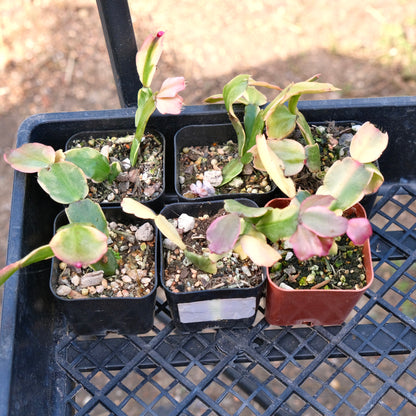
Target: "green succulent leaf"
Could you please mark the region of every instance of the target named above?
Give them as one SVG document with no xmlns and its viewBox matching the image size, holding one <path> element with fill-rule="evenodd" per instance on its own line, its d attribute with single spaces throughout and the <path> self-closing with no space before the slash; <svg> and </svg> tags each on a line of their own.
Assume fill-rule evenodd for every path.
<svg viewBox="0 0 416 416">
<path fill-rule="evenodd" d="M 89 223 L 102 232 L 108 236 L 109 232 L 108 231 L 107 221 L 103 212 L 99 204 L 94 202 L 89 199 L 85 199 L 70 204 L 65 210 L 68 219 L 70 223 Z"/>
<path fill-rule="evenodd" d="M 105 276 L 111 276 L 115 274 L 118 267 L 118 264 L 117 259 L 114 252 L 111 248 L 108 248 L 107 253 L 97 262 L 91 265 L 92 269 L 96 271 L 102 270 L 103 271 Z"/>
<path fill-rule="evenodd" d="M 202 255 L 186 250 L 185 249 L 184 253 L 187 259 L 193 263 L 197 268 L 207 273 L 214 274 L 217 272 L 217 267 L 215 263 L 213 263 L 209 257 Z"/>
<path fill-rule="evenodd" d="M 235 213 L 241 216 L 248 218 L 255 218 L 260 217 L 270 210 L 270 208 L 262 207 L 253 207 L 247 206 L 235 200 L 231 199 L 226 199 L 224 202 L 224 210 L 230 213 Z"/>
<path fill-rule="evenodd" d="M 95 149 L 86 147 L 82 148 L 77 148 L 71 149 L 65 152 L 65 156 L 66 160 L 73 163 L 77 166 L 82 169 L 82 170 L 88 178 L 90 178 L 96 182 L 101 182 L 107 179 L 110 172 L 110 168 L 108 160 L 105 156 Z"/>
<path fill-rule="evenodd" d="M 222 170 L 223 179 L 220 185 L 221 186 L 229 182 L 241 173 L 244 167 L 244 165 L 239 157 L 235 159 L 233 159 L 224 166 Z"/>
<path fill-rule="evenodd" d="M 290 205 L 282 209 L 275 208 L 268 211 L 256 224 L 256 229 L 268 237 L 270 241 L 275 242 L 290 237 L 295 232 L 298 223 L 299 207 L 294 205 Z"/>
<path fill-rule="evenodd" d="M 142 87 L 138 92 L 137 108 L 135 116 L 135 123 L 136 129 L 135 136 L 133 140 L 132 145 L 130 152 L 130 157 L 131 167 L 136 165 L 140 149 L 140 143 L 144 134 L 147 123 L 150 117 L 156 109 L 156 106 L 152 91 L 150 88 Z"/>
<path fill-rule="evenodd" d="M 244 126 L 246 138 L 246 142 L 244 146 L 244 152 L 246 152 L 253 147 L 256 143 L 256 136 L 262 133 L 264 128 L 264 124 L 263 113 L 257 105 L 249 104 L 245 107 Z"/>
<path fill-rule="evenodd" d="M 234 114 L 232 106 L 246 91 L 249 83 L 250 75 L 244 74 L 240 74 L 234 78 L 225 85 L 223 89 L 223 96 L 224 102 L 227 112 Z"/>
<path fill-rule="evenodd" d="M 68 264 L 75 265 L 79 267 L 89 265 L 95 263 L 102 258 L 107 251 L 107 235 L 103 233 L 91 225 L 82 223 L 72 223 L 59 229 L 50 242 L 50 245 L 56 257 Z"/>
<path fill-rule="evenodd" d="M 17 261 L 6 266 L 0 270 L 0 286 L 4 284 L 8 278 L 12 276 L 16 271 L 29 265 L 44 260 L 51 258 L 55 255 L 54 254 L 50 246 L 51 245 L 44 245 L 34 250 L 27 255 L 21 259 Z"/>
<path fill-rule="evenodd" d="M 38 176 L 38 181 L 40 185 L 50 196 L 54 200 L 59 203 L 66 204 L 85 198 L 88 193 L 88 187 L 85 175 L 79 167 L 70 162 L 66 161 L 52 164 L 49 168 L 45 168 L 39 171 Z"/>
<path fill-rule="evenodd" d="M 268 138 L 273 139 L 281 139 L 288 136 L 295 129 L 297 116 L 291 113 L 285 105 L 279 105 L 269 114 L 266 120 L 266 124 L 267 134 Z"/>
<path fill-rule="evenodd" d="M 296 110 L 297 120 L 296 122 L 299 129 L 307 144 L 310 145 L 314 145 L 315 142 L 313 136 L 312 132 L 308 123 L 302 113 L 297 109 Z"/>
<path fill-rule="evenodd" d="M 321 159 L 319 145 L 316 143 L 312 145 L 307 145 L 305 148 L 306 160 L 306 164 L 308 168 L 311 172 L 319 172 L 321 168 Z"/>
<path fill-rule="evenodd" d="M 222 94 L 215 94 L 211 96 L 210 96 L 205 99 L 204 98 L 204 102 L 211 104 L 222 102 L 224 101 L 223 98 Z"/>
<path fill-rule="evenodd" d="M 245 95 L 249 104 L 253 104 L 256 106 L 261 106 L 265 104 L 266 104 L 267 100 L 266 96 L 259 91 L 258 89 L 251 85 L 249 85 L 246 90 L 246 91 Z M 250 80 L 249 78 L 249 82 L 250 84 Z"/>
<path fill-rule="evenodd" d="M 113 182 L 122 171 L 122 169 L 120 164 L 118 161 L 110 164 L 110 171 L 107 180 L 111 183 Z"/>
<path fill-rule="evenodd" d="M 241 74 L 234 78 L 224 86 L 223 91 L 223 97 L 225 106 L 231 122 L 235 130 L 237 135 L 238 147 L 238 151 L 240 156 L 243 154 L 246 137 L 244 129 L 240 121 L 234 112 L 233 105 L 236 101 L 240 99 L 245 93 L 249 83 L 250 76 L 245 74 Z"/>
</svg>

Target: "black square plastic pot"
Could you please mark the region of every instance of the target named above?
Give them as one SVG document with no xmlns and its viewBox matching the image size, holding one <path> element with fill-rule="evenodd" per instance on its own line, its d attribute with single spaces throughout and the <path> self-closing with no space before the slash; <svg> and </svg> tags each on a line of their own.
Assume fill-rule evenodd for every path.
<svg viewBox="0 0 416 416">
<path fill-rule="evenodd" d="M 262 295 L 266 279 L 266 268 L 262 269 L 263 277 L 262 283 L 253 288 L 236 288 L 216 289 L 177 293 L 173 292 L 166 286 L 164 276 L 165 263 L 163 253 L 163 244 L 159 232 L 160 270 L 161 282 L 165 293 L 175 326 L 184 331 L 196 331 L 211 327 L 219 328 L 246 327 L 252 324 L 255 318 L 260 299 Z M 206 201 L 190 203 L 175 203 L 167 206 L 160 212 L 168 219 L 177 218 L 182 212 L 194 217 L 207 214 L 212 217 L 223 207 L 224 201 Z M 238 199 L 238 201 L 248 206 L 256 206 L 254 201 L 246 199 Z"/>
<path fill-rule="evenodd" d="M 276 187 L 271 181 L 271 190 L 268 192 L 255 194 L 255 193 L 227 193 L 204 197 L 199 197 L 194 199 L 183 196 L 179 179 L 180 168 L 179 164 L 180 160 L 180 153 L 184 147 L 197 146 L 209 146 L 215 143 L 225 143 L 230 140 L 236 140 L 236 134 L 234 129 L 230 123 L 226 124 L 196 125 L 185 126 L 176 133 L 174 138 L 175 154 L 175 190 L 180 201 L 210 201 L 227 199 L 232 198 L 246 198 L 255 201 L 258 205 L 262 206 L 273 197 Z"/>
<path fill-rule="evenodd" d="M 156 197 L 147 199 L 142 199 L 135 196 L 131 196 L 134 198 L 156 210 L 160 210 L 163 206 L 166 187 L 165 174 L 166 176 L 166 169 L 165 165 L 166 159 L 166 141 L 164 135 L 158 130 L 148 128 L 146 132 L 154 135 L 162 142 L 162 157 L 163 159 L 161 185 L 160 191 Z M 88 141 L 90 138 L 115 137 L 122 137 L 130 134 L 134 134 L 134 130 L 128 129 L 123 129 L 119 130 L 111 130 L 89 131 L 82 131 L 71 136 L 66 143 L 65 150 L 68 150 L 74 147 L 73 143 L 77 140 L 84 140 Z M 120 201 L 116 202 L 100 202 L 100 205 L 105 206 L 120 206 Z"/>
<path fill-rule="evenodd" d="M 50 289 L 60 309 L 75 332 L 80 335 L 104 335 L 108 332 L 115 332 L 121 334 L 136 334 L 145 333 L 152 329 L 154 319 L 156 295 L 158 282 L 157 271 L 157 238 L 155 238 L 155 247 L 154 287 L 150 293 L 143 297 L 118 297 L 75 299 L 64 298 L 55 294 L 55 288 L 59 273 L 59 266 L 60 260 L 55 257 L 53 258 L 50 279 Z M 104 207 L 103 210 L 108 222 L 115 221 L 130 224 L 140 225 L 146 221 L 123 212 L 120 207 Z M 61 211 L 56 218 L 54 225 L 55 230 L 68 223 L 65 212 Z"/>
</svg>

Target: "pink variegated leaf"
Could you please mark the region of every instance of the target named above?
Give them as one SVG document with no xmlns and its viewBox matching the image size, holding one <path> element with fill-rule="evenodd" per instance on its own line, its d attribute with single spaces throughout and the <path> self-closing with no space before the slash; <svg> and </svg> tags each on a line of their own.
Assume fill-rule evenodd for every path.
<svg viewBox="0 0 416 416">
<path fill-rule="evenodd" d="M 366 240 L 372 236 L 372 230 L 371 225 L 367 218 L 353 218 L 348 221 L 348 225 L 346 233 L 353 243 L 357 245 L 363 245 Z"/>
<path fill-rule="evenodd" d="M 341 216 L 336 215 L 333 211 L 321 206 L 309 207 L 306 211 L 301 213 L 301 219 L 302 225 L 314 233 L 321 237 L 335 237 L 345 233 L 348 225 L 348 220 Z"/>
<path fill-rule="evenodd" d="M 139 75 L 141 81 L 144 87 L 150 87 L 156 68 L 158 62 L 160 58 L 163 48 L 163 36 L 165 32 L 161 31 L 156 34 L 156 36 L 150 35 L 146 38 L 138 52 L 136 56 L 136 61 L 137 71 Z"/>
<path fill-rule="evenodd" d="M 177 93 L 185 89 L 185 81 L 183 77 L 175 77 L 166 79 L 163 83 L 160 91 L 156 95 L 156 106 L 158 110 L 161 114 L 179 114 L 182 108 L 183 104 L 183 98 Z"/>
<path fill-rule="evenodd" d="M 24 173 L 33 173 L 38 172 L 44 168 L 46 168 L 55 162 L 55 150 L 50 146 L 39 143 L 25 143 L 21 147 L 9 151 L 4 154 L 4 160 L 14 168 L 14 169 Z"/>
<path fill-rule="evenodd" d="M 317 206 L 328 208 L 329 208 L 334 200 L 334 199 L 335 198 L 330 195 L 313 195 L 309 196 L 303 200 L 300 206 L 300 211 L 301 213 L 307 211 L 309 208 Z"/>
<path fill-rule="evenodd" d="M 269 245 L 263 240 L 250 235 L 243 235 L 240 239 L 240 243 L 243 250 L 248 257 L 257 265 L 267 267 L 271 267 L 275 263 L 281 259 L 281 255 L 273 248 Z"/>
<path fill-rule="evenodd" d="M 294 252 L 296 256 L 300 261 L 304 261 L 314 256 L 324 256 L 328 254 L 333 242 L 333 238 L 326 238 L 320 237 L 311 231 L 301 225 L 299 225 L 295 233 L 291 237 L 289 241 L 292 245 Z"/>
<path fill-rule="evenodd" d="M 227 214 L 229 215 L 221 216 L 213 221 L 207 230 L 206 235 L 207 239 L 209 242 L 209 249 L 213 252 L 219 254 L 225 253 L 233 249 L 239 236 L 241 229 L 241 222 L 239 216 L 236 214 Z"/>
</svg>

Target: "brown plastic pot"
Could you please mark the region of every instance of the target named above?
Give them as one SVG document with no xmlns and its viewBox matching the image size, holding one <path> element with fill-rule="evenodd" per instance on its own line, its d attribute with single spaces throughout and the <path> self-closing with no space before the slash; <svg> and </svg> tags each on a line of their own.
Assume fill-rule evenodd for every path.
<svg viewBox="0 0 416 416">
<path fill-rule="evenodd" d="M 266 312 L 265 316 L 268 323 L 273 325 L 282 326 L 288 326 L 301 324 L 314 325 L 339 325 L 343 323 L 363 294 L 372 284 L 374 277 L 369 239 L 363 245 L 364 265 L 367 285 L 359 290 L 346 289 L 342 290 L 304 289 L 291 290 L 278 287 L 271 279 L 267 271 L 267 277 Z M 266 206 L 277 208 L 283 208 L 290 203 L 290 199 L 284 198 L 277 198 L 270 201 Z M 356 204 L 346 212 L 349 213 L 354 213 L 359 217 L 366 217 L 366 213 L 361 204 Z"/>
</svg>

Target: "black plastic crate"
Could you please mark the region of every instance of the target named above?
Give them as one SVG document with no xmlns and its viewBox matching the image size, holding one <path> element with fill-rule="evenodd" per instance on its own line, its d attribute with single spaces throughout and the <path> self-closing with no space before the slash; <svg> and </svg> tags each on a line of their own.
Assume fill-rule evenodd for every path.
<svg viewBox="0 0 416 416">
<path fill-rule="evenodd" d="M 372 122 L 390 134 L 390 145 L 379 163 L 386 180 L 371 215 L 373 225 L 372 250 L 376 281 L 342 327 L 282 328 L 267 326 L 261 309 L 252 327 L 236 330 L 209 330 L 185 334 L 174 329 L 162 291 L 158 293 L 155 324 L 151 332 L 138 336 L 122 336 L 116 335 L 79 337 L 68 331 L 68 325 L 57 309 L 48 286 L 50 260 L 30 267 L 10 278 L 5 287 L 0 344 L 0 415 L 177 415 L 248 415 L 391 414 L 410 415 L 416 412 L 416 326 L 413 313 L 416 307 L 416 228 L 416 170 L 414 162 L 416 111 L 416 98 L 395 98 L 319 101 L 304 101 L 300 106 L 307 119 L 313 121 L 348 119 Z M 34 176 L 16 173 L 15 177 L 10 224 L 8 262 L 14 261 L 52 236 L 53 219 L 62 207 L 51 202 L 37 184 Z M 134 109 L 39 115 L 25 120 L 18 133 L 18 145 L 31 141 L 40 141 L 60 148 L 71 135 L 81 130 L 131 128 L 134 121 Z M 173 136 L 178 129 L 189 124 L 227 122 L 227 116 L 222 106 L 187 107 L 180 117 L 154 115 L 149 125 L 161 130 L 167 141 L 166 155 L 173 155 Z M 168 175 L 166 203 L 175 201 L 173 175 Z M 167 171 L 173 172 L 173 156 L 165 162 Z"/>
</svg>

